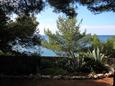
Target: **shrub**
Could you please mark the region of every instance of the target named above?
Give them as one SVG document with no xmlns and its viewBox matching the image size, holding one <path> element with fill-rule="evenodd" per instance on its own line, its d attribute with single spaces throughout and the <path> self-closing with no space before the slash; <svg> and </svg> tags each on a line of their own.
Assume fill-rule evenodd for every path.
<svg viewBox="0 0 115 86">
<path fill-rule="evenodd" d="M 56 63 L 55 62 L 47 61 L 43 61 L 42 63 L 41 61 L 40 67 L 41 69 L 50 68 L 55 68 L 56 67 Z"/>
<path fill-rule="evenodd" d="M 46 75 L 63 75 L 67 74 L 67 71 L 61 68 L 56 67 L 54 68 L 46 68 L 41 71 L 41 74 Z"/>
<path fill-rule="evenodd" d="M 105 55 L 100 52 L 99 48 L 95 49 L 91 52 L 90 50 L 88 53 L 86 53 L 85 57 L 86 55 L 84 62 L 85 60 L 85 63 L 82 68 L 83 68 L 83 71 L 85 69 L 90 72 L 94 72 L 99 73 L 103 72 L 108 71 L 107 67 L 105 66 L 105 62 L 104 61 Z"/>
<path fill-rule="evenodd" d="M 58 66 L 71 73 L 76 72 L 77 72 L 79 65 L 78 67 L 78 63 L 77 58 L 64 58 L 60 60 L 57 62 L 57 64 Z"/>
<path fill-rule="evenodd" d="M 99 73 L 105 72 L 108 72 L 108 68 L 106 67 L 104 63 L 101 63 L 92 59 L 88 58 L 85 58 L 85 64 L 82 66 L 81 71 L 84 72 L 90 72 L 88 73 L 92 72 Z"/>
</svg>

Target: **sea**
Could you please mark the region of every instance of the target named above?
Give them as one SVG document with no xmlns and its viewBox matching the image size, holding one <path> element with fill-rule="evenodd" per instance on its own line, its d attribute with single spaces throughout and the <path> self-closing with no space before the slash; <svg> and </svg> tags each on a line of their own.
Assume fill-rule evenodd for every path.
<svg viewBox="0 0 115 86">
<path fill-rule="evenodd" d="M 100 40 L 105 42 L 110 38 L 114 36 L 115 36 L 115 35 L 97 35 L 97 36 Z"/>
<path fill-rule="evenodd" d="M 42 56 L 49 56 L 53 57 L 54 56 L 58 56 L 55 54 L 56 53 L 52 51 L 52 50 L 44 48 L 41 48 L 41 52 L 42 50 L 41 55 Z M 110 38 L 113 36 L 115 36 L 115 35 L 97 35 L 97 36 L 100 40 L 101 41 L 105 42 Z"/>
</svg>

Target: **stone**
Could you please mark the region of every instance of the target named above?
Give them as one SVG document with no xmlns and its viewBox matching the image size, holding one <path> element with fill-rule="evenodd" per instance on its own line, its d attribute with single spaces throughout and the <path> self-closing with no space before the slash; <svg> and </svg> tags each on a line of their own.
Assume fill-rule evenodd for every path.
<svg viewBox="0 0 115 86">
<path fill-rule="evenodd" d="M 80 77 L 78 76 L 72 76 L 71 78 L 72 80 L 77 79 Z"/>
<path fill-rule="evenodd" d="M 110 77 L 114 75 L 114 72 L 109 71 L 111 72 L 108 73 L 108 77 Z"/>
<path fill-rule="evenodd" d="M 49 75 L 41 75 L 41 78 L 44 79 L 51 79 L 51 76 Z"/>
<path fill-rule="evenodd" d="M 62 79 L 66 80 L 70 80 L 71 79 L 70 76 L 62 76 Z"/>
<path fill-rule="evenodd" d="M 96 75 L 93 76 L 95 80 L 96 79 L 99 77 Z"/>
<path fill-rule="evenodd" d="M 33 78 L 33 74 L 29 74 L 28 78 Z"/>
<path fill-rule="evenodd" d="M 102 78 L 104 78 L 104 74 L 97 74 L 97 77 L 101 79 Z"/>
<path fill-rule="evenodd" d="M 88 77 L 91 78 L 93 77 L 93 74 L 89 74 Z"/>
<path fill-rule="evenodd" d="M 62 78 L 62 76 L 60 75 L 56 76 L 54 76 L 53 79 L 57 79 L 58 80 Z"/>
</svg>

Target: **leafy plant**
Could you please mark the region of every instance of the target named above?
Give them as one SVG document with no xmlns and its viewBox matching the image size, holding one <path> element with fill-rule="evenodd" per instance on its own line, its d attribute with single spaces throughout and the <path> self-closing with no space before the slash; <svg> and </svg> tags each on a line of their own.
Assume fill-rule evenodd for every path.
<svg viewBox="0 0 115 86">
<path fill-rule="evenodd" d="M 67 71 L 62 68 L 54 67 L 56 68 L 46 68 L 42 70 L 41 69 L 41 74 L 46 75 L 63 75 L 67 74 Z"/>
<path fill-rule="evenodd" d="M 95 60 L 95 61 L 102 62 L 105 56 L 105 55 L 100 52 L 99 48 L 95 49 L 91 52 L 90 50 L 87 54 L 87 58 L 88 57 Z"/>
<path fill-rule="evenodd" d="M 114 58 L 115 54 L 115 36 L 114 36 L 110 38 L 104 43 L 103 42 L 102 52 L 110 58 Z"/>
<path fill-rule="evenodd" d="M 88 53 L 86 53 L 85 57 L 86 55 L 85 60 L 85 65 L 84 63 L 83 67 L 88 69 L 90 72 L 94 72 L 98 73 L 108 71 L 107 67 L 105 65 L 105 60 L 104 59 L 106 56 L 100 52 L 99 48 L 95 49 L 91 52 L 90 50 Z"/>
<path fill-rule="evenodd" d="M 57 62 L 57 65 L 70 73 L 74 73 L 79 71 L 79 64 L 77 58 L 64 58 L 60 60 Z"/>
</svg>

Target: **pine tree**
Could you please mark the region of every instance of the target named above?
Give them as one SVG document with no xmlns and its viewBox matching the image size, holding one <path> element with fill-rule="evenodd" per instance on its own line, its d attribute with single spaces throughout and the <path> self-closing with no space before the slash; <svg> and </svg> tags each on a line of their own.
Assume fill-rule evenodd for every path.
<svg viewBox="0 0 115 86">
<path fill-rule="evenodd" d="M 53 33 L 49 30 L 45 30 L 45 34 L 48 36 L 48 40 L 44 41 L 43 44 L 46 48 L 51 49 L 59 55 L 63 55 L 74 58 L 78 55 L 79 51 L 80 51 L 84 48 L 89 47 L 86 45 L 88 45 L 90 38 L 90 34 L 87 35 L 86 32 L 82 33 L 80 33 L 79 26 L 79 25 L 76 26 L 77 21 L 76 20 L 75 18 L 67 18 L 59 17 L 58 22 L 57 20 L 57 25 L 58 31 L 55 33 Z"/>
</svg>

